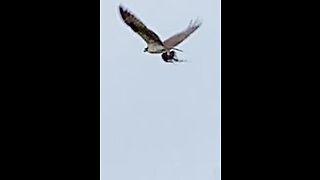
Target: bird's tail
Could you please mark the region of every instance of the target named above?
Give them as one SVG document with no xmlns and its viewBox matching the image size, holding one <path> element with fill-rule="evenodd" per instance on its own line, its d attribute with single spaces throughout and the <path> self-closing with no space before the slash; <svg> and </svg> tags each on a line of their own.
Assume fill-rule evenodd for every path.
<svg viewBox="0 0 320 180">
<path fill-rule="evenodd" d="M 164 46 L 168 52 L 169 51 L 172 49 L 180 52 L 184 52 L 183 51 L 177 48 Z"/>
<path fill-rule="evenodd" d="M 175 48 L 171 48 L 172 49 L 180 52 L 184 52 L 182 50 Z"/>
</svg>

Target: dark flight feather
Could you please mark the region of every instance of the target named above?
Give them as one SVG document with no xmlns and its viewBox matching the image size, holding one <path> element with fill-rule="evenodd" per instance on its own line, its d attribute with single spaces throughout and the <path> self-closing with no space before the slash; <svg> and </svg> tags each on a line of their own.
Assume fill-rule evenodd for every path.
<svg viewBox="0 0 320 180">
<path fill-rule="evenodd" d="M 132 30 L 138 34 L 144 39 L 146 43 L 150 44 L 155 43 L 162 45 L 164 45 L 163 44 L 158 35 L 151 30 L 146 27 L 148 26 L 145 25 L 137 18 L 130 12 L 127 10 L 125 10 L 120 4 L 119 8 L 121 16 L 123 20 Z"/>
</svg>

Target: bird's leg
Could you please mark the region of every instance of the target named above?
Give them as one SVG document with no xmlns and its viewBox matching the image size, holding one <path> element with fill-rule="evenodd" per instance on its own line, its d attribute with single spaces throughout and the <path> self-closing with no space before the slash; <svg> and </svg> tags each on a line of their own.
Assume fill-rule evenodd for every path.
<svg viewBox="0 0 320 180">
<path fill-rule="evenodd" d="M 174 59 L 174 61 L 178 63 L 185 62 L 186 62 L 186 60 Z"/>
<path fill-rule="evenodd" d="M 170 60 L 172 61 L 169 62 L 175 65 L 177 65 L 175 62 L 175 61 Z"/>
<path fill-rule="evenodd" d="M 186 62 L 186 60 L 182 60 L 178 59 L 177 58 L 176 54 L 174 52 L 172 59 L 173 60 L 176 62 Z"/>
<path fill-rule="evenodd" d="M 175 63 L 170 59 L 169 59 L 165 62 L 170 63 Z"/>
<path fill-rule="evenodd" d="M 187 60 L 183 60 L 174 58 L 172 59 L 176 62 L 187 62 Z"/>
</svg>

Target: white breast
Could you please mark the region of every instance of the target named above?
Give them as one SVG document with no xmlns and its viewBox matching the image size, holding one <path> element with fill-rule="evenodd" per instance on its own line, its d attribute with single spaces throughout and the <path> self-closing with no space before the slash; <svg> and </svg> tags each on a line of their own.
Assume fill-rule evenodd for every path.
<svg viewBox="0 0 320 180">
<path fill-rule="evenodd" d="M 148 44 L 148 52 L 151 53 L 161 53 L 165 51 L 165 47 L 161 45 L 157 44 Z"/>
</svg>

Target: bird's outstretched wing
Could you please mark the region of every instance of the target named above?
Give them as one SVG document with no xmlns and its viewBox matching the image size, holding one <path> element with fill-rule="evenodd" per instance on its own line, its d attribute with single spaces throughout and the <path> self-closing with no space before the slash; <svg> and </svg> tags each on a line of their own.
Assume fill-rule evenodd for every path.
<svg viewBox="0 0 320 180">
<path fill-rule="evenodd" d="M 120 5 L 119 8 L 121 16 L 125 23 L 129 26 L 130 26 L 133 31 L 137 33 L 144 39 L 147 44 L 154 44 L 154 43 L 158 44 L 163 45 L 163 44 L 158 35 L 149 29 L 148 30 L 147 26 L 142 23 L 139 19 L 135 17 L 132 13 L 125 9 Z"/>
<path fill-rule="evenodd" d="M 175 35 L 174 35 L 163 42 L 164 45 L 168 48 L 172 48 L 176 46 L 186 39 L 187 37 L 200 27 L 202 23 L 198 20 L 197 20 L 194 22 L 190 21 L 189 26 L 183 31 Z"/>
</svg>

